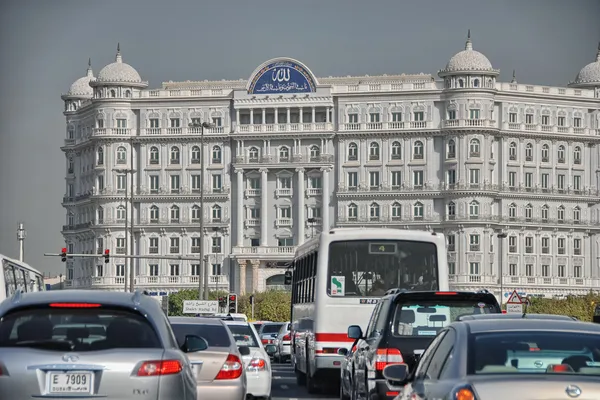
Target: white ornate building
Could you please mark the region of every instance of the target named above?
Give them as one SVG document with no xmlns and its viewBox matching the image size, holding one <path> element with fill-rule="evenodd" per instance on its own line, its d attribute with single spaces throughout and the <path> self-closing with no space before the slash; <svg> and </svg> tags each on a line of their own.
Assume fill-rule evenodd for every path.
<svg viewBox="0 0 600 400">
<path fill-rule="evenodd" d="M 248 80 L 163 83 L 162 89 L 149 89 L 136 70 L 122 61 L 121 53 L 94 78 L 91 66 L 63 97 L 68 132 L 63 149 L 67 158 L 64 237 L 71 251 L 89 253 L 109 248 L 114 256 L 108 265 L 100 258 L 68 260 L 66 286 L 120 290 L 123 284 L 126 262 L 117 256 L 126 249 L 125 222 L 133 220 L 133 254 L 195 256 L 203 239 L 213 287 L 244 293 L 280 283 L 283 263 L 293 257 L 294 247 L 326 226 L 380 226 L 437 230 L 448 235 L 451 282 L 459 289 L 487 287 L 498 291 L 501 274 L 505 293 L 514 289 L 534 295 L 581 293 L 600 286 L 600 47 L 595 61 L 584 67 L 568 87 L 539 86 L 497 81 L 498 72 L 484 55 L 474 50 L 469 36 L 464 50 L 457 53 L 439 73 L 440 81 L 427 74 L 316 78 L 304 64 L 288 58 L 271 59 L 257 68 Z M 158 293 L 197 286 L 199 261 L 135 260 L 136 285 Z M 205 131 L 205 208 L 200 211 L 200 131 L 189 123 L 211 121 L 217 126 Z M 134 209 L 126 213 L 125 199 L 132 193 Z M 199 220 L 204 217 L 204 232 L 199 232 Z M 503 241 L 496 236 L 501 230 L 508 235 Z M 129 190 L 129 175 L 133 175 L 133 193 Z"/>
</svg>

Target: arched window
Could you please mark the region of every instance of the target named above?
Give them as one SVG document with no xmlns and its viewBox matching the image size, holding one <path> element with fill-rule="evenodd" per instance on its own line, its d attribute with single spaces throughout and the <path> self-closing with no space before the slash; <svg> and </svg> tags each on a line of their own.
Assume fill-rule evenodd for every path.
<svg viewBox="0 0 600 400">
<path fill-rule="evenodd" d="M 533 161 L 533 146 L 531 143 L 527 143 L 525 150 L 525 155 L 526 161 Z"/>
<path fill-rule="evenodd" d="M 369 208 L 370 210 L 370 220 L 379 220 L 380 216 L 380 206 L 376 203 L 372 203 Z"/>
<path fill-rule="evenodd" d="M 191 210 L 191 216 L 192 222 L 194 222 L 195 223 L 200 221 L 201 214 L 201 210 L 199 206 L 198 205 L 194 205 Z"/>
<path fill-rule="evenodd" d="M 160 215 L 158 206 L 154 205 L 150 207 L 150 222 L 153 223 L 158 223 Z"/>
<path fill-rule="evenodd" d="M 310 156 L 311 160 L 315 161 L 319 158 L 320 154 L 320 150 L 319 146 L 315 145 L 314 145 L 310 147 Z"/>
<path fill-rule="evenodd" d="M 581 216 L 581 210 L 577 205 L 573 210 L 573 219 L 574 223 L 578 224 L 580 222 Z"/>
<path fill-rule="evenodd" d="M 402 158 L 402 146 L 400 142 L 396 141 L 395 140 L 392 144 L 391 149 L 391 159 L 394 160 L 401 160 Z"/>
<path fill-rule="evenodd" d="M 121 205 L 117 207 L 117 220 L 120 221 L 124 221 L 126 218 L 126 211 L 125 206 Z"/>
<path fill-rule="evenodd" d="M 380 156 L 380 148 L 378 143 L 374 142 L 371 142 L 369 148 L 369 160 L 379 160 Z"/>
<path fill-rule="evenodd" d="M 170 155 L 170 160 L 171 164 L 179 164 L 180 162 L 180 151 L 178 147 L 174 146 L 171 148 Z"/>
<path fill-rule="evenodd" d="M 420 202 L 416 202 L 413 206 L 413 218 L 416 220 L 420 220 L 424 218 L 424 207 L 422 203 Z"/>
<path fill-rule="evenodd" d="M 347 208 L 347 213 L 349 221 L 350 220 L 356 220 L 358 215 L 358 208 L 356 204 L 352 203 L 350 203 Z"/>
<path fill-rule="evenodd" d="M 546 144 L 545 143 L 542 147 L 541 154 L 542 162 L 549 162 L 549 146 Z"/>
<path fill-rule="evenodd" d="M 125 147 L 123 146 L 119 146 L 116 153 L 117 157 L 116 163 L 119 164 L 126 164 L 127 160 L 127 152 Z"/>
<path fill-rule="evenodd" d="M 509 205 L 509 218 L 514 219 L 517 217 L 517 208 L 516 204 L 513 203 Z"/>
<path fill-rule="evenodd" d="M 447 208 L 447 213 L 448 219 L 452 220 L 455 219 L 456 215 L 456 204 L 452 201 L 448 203 Z"/>
<path fill-rule="evenodd" d="M 212 162 L 217 164 L 221 163 L 222 159 L 222 154 L 221 147 L 215 145 L 212 149 Z"/>
<path fill-rule="evenodd" d="M 97 165 L 103 165 L 104 163 L 104 151 L 102 147 L 99 147 L 97 151 Z"/>
<path fill-rule="evenodd" d="M 473 87 L 477 88 L 478 86 L 479 88 L 479 79 L 474 79 L 473 82 Z"/>
<path fill-rule="evenodd" d="M 452 159 L 456 158 L 456 143 L 454 139 L 450 139 L 448 142 L 447 147 L 447 157 L 448 159 Z"/>
<path fill-rule="evenodd" d="M 509 146 L 509 159 L 512 160 L 516 160 L 517 158 L 517 146 L 516 142 L 511 142 Z"/>
<path fill-rule="evenodd" d="M 152 164 L 159 164 L 160 155 L 159 153 L 159 149 L 155 146 L 154 146 L 150 148 L 149 157 L 149 163 Z"/>
<path fill-rule="evenodd" d="M 525 207 L 525 217 L 527 221 L 531 221 L 533 218 L 533 207 L 531 204 L 527 204 Z"/>
<path fill-rule="evenodd" d="M 258 162 L 259 158 L 259 152 L 258 148 L 254 147 L 251 147 L 249 150 L 249 161 L 252 162 Z"/>
<path fill-rule="evenodd" d="M 176 223 L 179 222 L 180 216 L 180 209 L 178 206 L 174 205 L 170 207 L 170 220 L 172 223 Z"/>
<path fill-rule="evenodd" d="M 423 142 L 419 141 L 416 141 L 413 146 L 413 159 L 423 159 L 424 157 L 424 149 Z"/>
<path fill-rule="evenodd" d="M 480 157 L 480 141 L 475 138 L 470 140 L 469 149 L 470 157 Z"/>
<path fill-rule="evenodd" d="M 463 88 L 464 87 L 464 83 L 463 79 L 459 79 L 458 82 L 460 88 Z"/>
<path fill-rule="evenodd" d="M 212 221 L 215 222 L 220 222 L 222 217 L 222 210 L 220 206 L 218 205 L 214 205 L 212 208 Z"/>
<path fill-rule="evenodd" d="M 282 161 L 289 161 L 290 157 L 290 152 L 288 147 L 284 146 L 282 146 L 279 150 L 279 160 Z"/>
<path fill-rule="evenodd" d="M 112 98 L 116 97 L 116 91 L 114 90 L 110 90 L 110 95 Z"/>
<path fill-rule="evenodd" d="M 541 218 L 543 221 L 547 221 L 549 218 L 549 209 L 548 205 L 543 205 L 541 209 Z"/>
<path fill-rule="evenodd" d="M 354 161 L 358 160 L 358 148 L 357 144 L 352 142 L 353 143 L 349 143 L 348 148 L 348 161 Z"/>
<path fill-rule="evenodd" d="M 577 146 L 574 149 L 573 154 L 573 158 L 574 164 L 581 164 L 581 160 L 582 152 L 581 147 Z"/>
<path fill-rule="evenodd" d="M 131 97 L 131 92 L 130 90 L 126 90 L 125 93 L 125 97 L 127 98 Z"/>
<path fill-rule="evenodd" d="M 564 145 L 560 145 L 558 148 L 557 157 L 558 155 L 558 163 L 565 163 L 565 147 Z"/>
<path fill-rule="evenodd" d="M 194 164 L 199 164 L 200 162 L 200 147 L 198 146 L 193 146 L 191 150 L 191 163 Z"/>
<path fill-rule="evenodd" d="M 480 212 L 480 206 L 478 202 L 474 200 L 469 204 L 469 215 L 471 219 L 475 219 L 479 218 Z"/>
<path fill-rule="evenodd" d="M 393 203 L 391 208 L 392 220 L 400 220 L 402 217 L 402 207 L 400 203 L 396 202 L 394 203 Z"/>
<path fill-rule="evenodd" d="M 104 210 L 102 207 L 98 207 L 97 212 L 97 220 L 98 224 L 103 224 L 104 222 Z"/>
<path fill-rule="evenodd" d="M 565 209 L 563 206 L 559 206 L 557 210 L 557 219 L 559 222 L 563 222 L 565 218 Z"/>
</svg>

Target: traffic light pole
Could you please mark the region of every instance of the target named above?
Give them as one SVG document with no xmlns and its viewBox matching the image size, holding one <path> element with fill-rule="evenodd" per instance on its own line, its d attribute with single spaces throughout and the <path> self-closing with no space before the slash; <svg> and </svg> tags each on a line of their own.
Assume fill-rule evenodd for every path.
<svg viewBox="0 0 600 400">
<path fill-rule="evenodd" d="M 197 257 L 172 255 L 168 256 L 152 255 L 141 255 L 111 254 L 110 257 L 118 258 L 139 259 L 153 259 L 176 260 L 189 260 L 196 261 L 199 259 Z M 103 254 L 66 254 L 66 258 L 103 258 L 106 256 Z M 62 256 L 62 253 L 44 253 L 44 256 Z"/>
</svg>

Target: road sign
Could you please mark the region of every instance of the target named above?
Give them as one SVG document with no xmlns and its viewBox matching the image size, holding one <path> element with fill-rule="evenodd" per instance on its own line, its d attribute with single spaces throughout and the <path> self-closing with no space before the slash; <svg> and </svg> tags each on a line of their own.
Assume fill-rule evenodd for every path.
<svg viewBox="0 0 600 400">
<path fill-rule="evenodd" d="M 507 304 L 518 304 L 522 305 L 523 301 L 515 289 L 510 296 L 507 301 Z"/>
<path fill-rule="evenodd" d="M 183 309 L 183 313 L 188 314 L 214 314 L 218 313 L 218 301 L 191 300 L 184 300 Z"/>
<path fill-rule="evenodd" d="M 523 306 L 522 304 L 508 303 L 506 305 L 506 310 L 507 314 L 510 313 L 517 313 L 522 314 L 523 312 Z"/>
</svg>

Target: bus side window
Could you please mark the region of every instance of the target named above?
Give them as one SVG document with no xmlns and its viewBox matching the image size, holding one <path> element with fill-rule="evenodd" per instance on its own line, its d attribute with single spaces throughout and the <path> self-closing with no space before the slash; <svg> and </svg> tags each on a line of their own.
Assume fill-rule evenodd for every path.
<svg viewBox="0 0 600 400">
<path fill-rule="evenodd" d="M 14 268 L 12 264 L 4 263 L 4 274 L 5 286 L 6 298 L 11 297 L 16 291 L 16 282 L 14 272 Z"/>
</svg>

